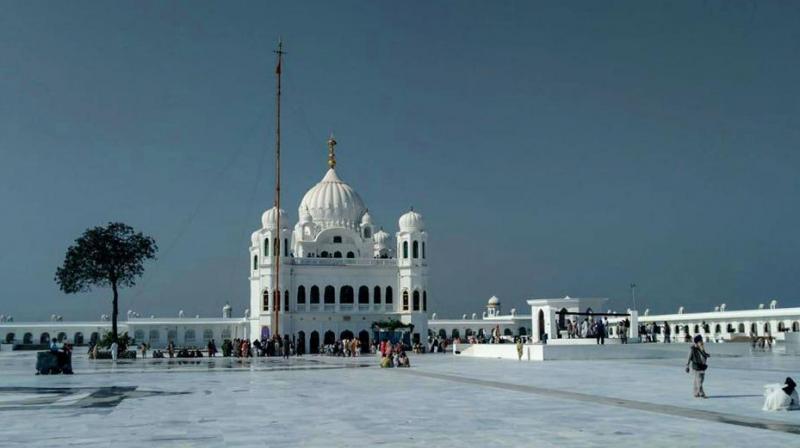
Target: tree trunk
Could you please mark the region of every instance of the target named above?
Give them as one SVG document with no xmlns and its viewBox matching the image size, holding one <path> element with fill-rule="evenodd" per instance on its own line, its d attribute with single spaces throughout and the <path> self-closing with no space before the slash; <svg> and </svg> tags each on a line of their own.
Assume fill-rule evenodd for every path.
<svg viewBox="0 0 800 448">
<path fill-rule="evenodd" d="M 118 293 L 116 281 L 112 281 L 113 300 L 112 323 L 112 342 L 118 342 L 118 333 L 117 329 L 118 313 Z"/>
</svg>

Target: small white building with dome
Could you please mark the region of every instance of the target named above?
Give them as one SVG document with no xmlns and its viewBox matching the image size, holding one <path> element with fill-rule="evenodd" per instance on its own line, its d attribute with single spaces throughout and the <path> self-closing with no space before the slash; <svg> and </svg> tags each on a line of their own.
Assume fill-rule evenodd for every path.
<svg viewBox="0 0 800 448">
<path fill-rule="evenodd" d="M 396 320 L 414 327 L 409 333 L 410 342 L 424 342 L 427 335 L 428 286 L 427 235 L 422 215 L 412 209 L 399 217 L 397 230 L 393 235 L 376 225 L 361 196 L 340 178 L 336 170 L 335 139 L 328 140 L 328 169 L 320 181 L 305 193 L 298 207 L 298 220 L 293 223 L 284 210 L 270 209 L 262 214 L 261 227 L 252 233 L 249 250 L 250 262 L 250 338 L 272 337 L 277 323 L 279 335 L 294 339 L 298 349 L 306 353 L 315 353 L 320 346 L 340 339 L 357 337 L 365 347 L 374 340 L 373 322 Z"/>
</svg>

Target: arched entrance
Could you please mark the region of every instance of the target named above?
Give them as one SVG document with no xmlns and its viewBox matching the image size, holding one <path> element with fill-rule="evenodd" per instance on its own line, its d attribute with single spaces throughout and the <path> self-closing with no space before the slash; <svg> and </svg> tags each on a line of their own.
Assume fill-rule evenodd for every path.
<svg viewBox="0 0 800 448">
<path fill-rule="evenodd" d="M 57 341 L 60 342 L 64 342 L 67 338 L 67 336 L 65 332 L 59 332 L 57 337 Z"/>
<path fill-rule="evenodd" d="M 352 331 L 348 330 L 345 330 L 340 333 L 340 339 L 342 340 L 346 340 L 344 339 L 350 340 L 354 338 L 354 335 Z"/>
<path fill-rule="evenodd" d="M 563 331 L 567 329 L 566 320 L 566 316 L 567 310 L 566 308 L 562 308 L 559 312 L 558 325 L 558 329 Z"/>
<path fill-rule="evenodd" d="M 76 332 L 74 336 L 74 344 L 77 345 L 83 345 L 84 341 L 84 337 L 82 333 L 80 332 Z"/>
<path fill-rule="evenodd" d="M 369 333 L 365 330 L 363 330 L 359 332 L 359 340 L 361 344 L 361 353 L 363 354 L 365 353 L 369 353 L 370 349 L 370 342 Z"/>
<path fill-rule="evenodd" d="M 446 339 L 447 339 L 447 334 L 445 329 L 440 329 L 438 333 L 438 337 L 443 340 Z"/>
<path fill-rule="evenodd" d="M 324 345 L 334 344 L 336 341 L 336 337 L 334 332 L 330 330 L 328 330 L 324 335 Z"/>
<path fill-rule="evenodd" d="M 27 332 L 29 333 L 25 333 L 23 337 L 23 344 L 32 344 L 33 337 L 32 333 L 31 333 Z"/>
<path fill-rule="evenodd" d="M 13 342 L 15 338 L 15 333 L 11 332 L 12 333 L 7 333 L 5 339 L 5 343 L 9 344 L 13 343 Z"/>
<path fill-rule="evenodd" d="M 310 339 L 309 343 L 310 349 L 310 353 L 314 354 L 318 354 L 320 345 L 319 340 L 319 334 L 317 331 L 313 331 L 310 335 Z"/>
<path fill-rule="evenodd" d="M 306 352 L 305 341 L 305 332 L 301 331 L 299 331 L 297 335 L 296 348 L 296 353 L 300 355 L 304 354 Z"/>
<path fill-rule="evenodd" d="M 458 329 L 453 329 L 452 332 L 452 339 L 455 339 L 460 338 L 460 333 Z"/>
<path fill-rule="evenodd" d="M 49 333 L 45 332 L 40 335 L 40 343 L 42 344 L 46 344 L 50 342 L 50 337 Z"/>
</svg>

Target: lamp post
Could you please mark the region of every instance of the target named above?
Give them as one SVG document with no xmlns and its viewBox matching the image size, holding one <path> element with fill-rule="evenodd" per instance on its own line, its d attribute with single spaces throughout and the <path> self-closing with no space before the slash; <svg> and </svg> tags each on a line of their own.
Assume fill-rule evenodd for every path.
<svg viewBox="0 0 800 448">
<path fill-rule="evenodd" d="M 630 285 L 632 298 L 633 306 L 634 310 L 638 310 L 637 308 L 635 291 L 637 285 L 635 283 L 631 283 Z"/>
</svg>

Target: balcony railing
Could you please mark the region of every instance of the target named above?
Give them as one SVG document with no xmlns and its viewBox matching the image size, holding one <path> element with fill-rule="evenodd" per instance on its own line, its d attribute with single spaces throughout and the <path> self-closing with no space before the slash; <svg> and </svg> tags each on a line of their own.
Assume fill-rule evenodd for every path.
<svg viewBox="0 0 800 448">
<path fill-rule="evenodd" d="M 397 259 L 371 259 L 327 258 L 312 258 L 304 257 L 302 258 L 292 258 L 290 263 L 295 265 L 326 266 L 341 266 L 345 265 L 360 266 L 397 266 Z"/>
</svg>

